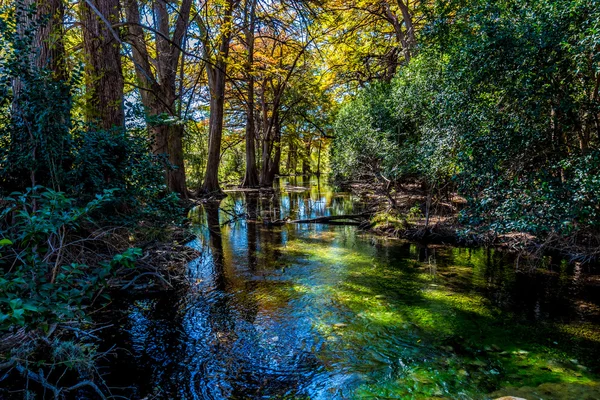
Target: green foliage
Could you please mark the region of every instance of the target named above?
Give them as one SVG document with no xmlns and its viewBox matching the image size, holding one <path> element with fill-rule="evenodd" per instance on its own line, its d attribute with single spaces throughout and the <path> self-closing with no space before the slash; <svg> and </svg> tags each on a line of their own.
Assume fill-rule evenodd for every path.
<svg viewBox="0 0 600 400">
<path fill-rule="evenodd" d="M 468 0 L 452 3 L 446 8 L 432 9 L 433 19 L 427 28 L 420 54 L 398 73 L 388 89 L 382 91 L 383 84 L 369 86 L 344 106 L 337 119 L 333 157 L 337 176 L 344 178 L 365 174 L 381 174 L 400 181 L 415 178 L 433 187 L 440 187 L 453 180 L 468 203 L 462 219 L 469 224 L 492 229 L 497 232 L 521 231 L 543 236 L 555 232 L 566 235 L 582 229 L 597 229 L 600 223 L 598 205 L 598 181 L 600 141 L 600 100 L 597 92 L 600 79 L 600 49 L 597 45 L 600 34 L 600 2 L 592 0 L 548 1 L 525 2 L 510 0 L 494 2 Z"/>
<path fill-rule="evenodd" d="M 65 174 L 71 162 L 70 151 L 71 146 L 69 132 L 71 128 L 70 114 L 72 103 L 69 83 L 54 79 L 51 72 L 36 67 L 34 61 L 35 52 L 31 52 L 35 26 L 32 23 L 31 31 L 19 33 L 15 23 L 16 17 L 15 13 L 34 13 L 33 9 L 23 9 L 18 6 L 17 10 L 12 8 L 0 9 L 0 181 L 4 187 L 8 187 L 14 190 L 22 190 L 26 187 L 42 183 L 47 186 L 58 188 L 65 179 Z M 75 73 L 74 80 L 79 78 Z"/>
<path fill-rule="evenodd" d="M 336 140 L 332 148 L 332 163 L 335 175 L 339 178 L 346 178 L 353 177 L 357 174 L 368 176 L 377 175 L 381 173 L 392 174 L 398 174 L 397 163 L 400 153 L 401 139 L 398 134 L 399 121 L 394 114 L 394 105 L 391 99 L 391 85 L 384 83 L 378 83 L 369 87 L 341 109 L 334 126 Z"/>
<path fill-rule="evenodd" d="M 141 254 L 140 249 L 130 249 L 110 260 L 102 261 L 95 265 L 81 264 L 72 254 L 80 240 L 73 235 L 85 224 L 89 223 L 92 212 L 111 200 L 113 193 L 109 191 L 81 207 L 76 207 L 73 200 L 61 193 L 35 186 L 24 193 L 14 193 L 3 199 L 4 208 L 0 216 L 0 283 L 0 331 L 5 331 L 15 326 L 24 326 L 29 329 L 40 328 L 46 330 L 53 323 L 84 319 L 84 310 L 117 267 L 132 267 L 136 257 Z"/>
<path fill-rule="evenodd" d="M 84 200 L 90 200 L 95 193 L 101 193 L 106 190 L 112 190 L 114 194 L 112 202 L 106 204 L 102 211 L 102 219 L 124 224 L 133 224 L 141 220 L 164 224 L 179 220 L 181 213 L 177 195 L 168 192 L 164 182 L 164 161 L 151 153 L 150 144 L 147 138 L 121 129 L 115 129 L 111 131 L 82 131 L 77 133 L 73 141 L 73 165 L 68 174 L 67 191 Z"/>
<path fill-rule="evenodd" d="M 77 113 L 74 109 L 73 93 L 84 84 L 80 70 L 74 71 L 69 81 L 61 80 L 50 71 L 36 65 L 32 41 L 35 30 L 19 33 L 13 20 L 15 12 L 30 13 L 34 10 L 16 8 L 7 10 L 6 14 L 0 13 L 0 114 L 0 194 L 6 194 L 12 191 L 24 191 L 29 187 L 40 185 L 64 192 L 78 201 L 74 205 L 82 206 L 95 198 L 96 194 L 111 190 L 113 195 L 96 211 L 103 219 L 123 225 L 132 225 L 140 220 L 153 222 L 168 223 L 179 220 L 181 213 L 177 195 L 167 192 L 164 171 L 169 162 L 152 155 L 147 132 L 141 129 L 124 130 L 120 127 L 109 131 L 98 130 L 76 119 Z"/>
</svg>

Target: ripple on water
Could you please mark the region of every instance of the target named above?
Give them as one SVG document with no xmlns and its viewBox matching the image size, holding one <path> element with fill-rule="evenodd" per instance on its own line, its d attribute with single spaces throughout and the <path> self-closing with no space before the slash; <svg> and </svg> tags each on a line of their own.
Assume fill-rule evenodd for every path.
<svg viewBox="0 0 600 400">
<path fill-rule="evenodd" d="M 189 264 L 191 290 L 130 302 L 124 311 L 126 322 L 116 345 L 126 349 L 120 356 L 124 374 L 115 366 L 107 377 L 108 384 L 137 387 L 138 398 L 151 395 L 161 398 L 218 399 L 288 398 L 292 399 L 405 398 L 428 399 L 432 398 L 465 399 L 498 397 L 509 395 L 531 399 L 600 399 L 597 373 L 600 360 L 599 291 L 590 289 L 594 275 L 575 273 L 572 266 L 554 262 L 533 274 L 518 273 L 508 255 L 488 249 L 469 249 L 383 240 L 357 233 L 356 228 L 315 225 L 265 226 L 259 219 L 303 218 L 355 212 L 360 205 L 347 195 L 335 193 L 326 184 L 307 186 L 307 190 L 297 190 L 301 182 L 290 183 L 296 189 L 262 197 L 248 193 L 233 193 L 223 202 L 194 210 L 199 236 L 192 244 L 203 256 Z M 258 220 L 221 224 L 240 211 L 257 216 Z"/>
</svg>

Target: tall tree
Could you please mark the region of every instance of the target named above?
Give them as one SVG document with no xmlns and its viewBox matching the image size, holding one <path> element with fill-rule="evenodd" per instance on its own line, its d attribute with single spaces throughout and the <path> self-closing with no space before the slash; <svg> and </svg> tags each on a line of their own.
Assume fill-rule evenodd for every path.
<svg viewBox="0 0 600 400">
<path fill-rule="evenodd" d="M 221 144 L 223 132 L 224 108 L 228 58 L 233 31 L 233 14 L 239 2 L 238 0 L 226 0 L 224 9 L 218 13 L 222 13 L 222 20 L 219 24 L 219 31 L 214 42 L 211 39 L 210 25 L 201 18 L 199 14 L 197 20 L 201 29 L 203 54 L 205 60 L 210 92 L 210 106 L 208 152 L 208 156 L 204 180 L 199 192 L 206 194 L 221 192 L 218 175 L 219 165 L 221 157 Z"/>
<path fill-rule="evenodd" d="M 59 189 L 60 185 L 59 177 L 62 173 L 62 164 L 67 162 L 64 143 L 68 140 L 69 130 L 68 122 L 69 116 L 68 106 L 71 101 L 69 90 L 62 82 L 66 79 L 63 20 L 64 16 L 64 5 L 61 0 L 18 0 L 14 2 L 16 25 L 13 30 L 6 24 L 3 31 L 14 44 L 9 52 L 1 55 L 9 61 L 6 71 L 12 86 L 11 122 L 10 139 L 8 143 L 7 162 L 2 172 L 14 189 L 22 189 L 24 184 L 36 185 L 41 183 Z M 21 178 L 28 176 L 28 183 Z"/>
<path fill-rule="evenodd" d="M 256 138 L 254 114 L 255 100 L 254 54 L 254 49 L 256 22 L 256 8 L 257 0 L 246 0 L 244 10 L 244 31 L 245 47 L 247 52 L 246 75 L 247 82 L 246 117 L 245 146 L 246 160 L 246 168 L 244 178 L 241 185 L 243 187 L 255 187 L 259 186 L 258 171 L 256 161 Z"/>
<path fill-rule="evenodd" d="M 124 83 L 121 58 L 121 40 L 117 31 L 111 27 L 120 23 L 120 7 L 119 0 L 81 0 L 80 8 L 86 64 L 87 105 L 85 109 L 86 121 L 97 124 L 99 128 L 108 130 L 114 127 L 124 127 L 125 120 L 124 113 Z"/>
<path fill-rule="evenodd" d="M 153 152 L 166 158 L 170 165 L 167 170 L 166 179 L 169 189 L 187 197 L 187 191 L 183 153 L 184 126 L 181 122 L 181 109 L 176 106 L 182 94 L 177 92 L 177 77 L 183 62 L 182 49 L 189 24 L 192 4 L 192 0 L 182 0 L 174 19 L 167 10 L 174 5 L 164 0 L 153 0 L 152 5 L 154 28 L 145 27 L 142 23 L 140 4 L 137 0 L 126 0 L 126 13 L 129 32 L 127 41 L 131 44 L 137 79 L 143 105 L 146 110 L 149 130 L 153 140 Z M 144 30 L 146 28 L 154 33 L 154 47 L 156 58 L 151 57 Z"/>
</svg>

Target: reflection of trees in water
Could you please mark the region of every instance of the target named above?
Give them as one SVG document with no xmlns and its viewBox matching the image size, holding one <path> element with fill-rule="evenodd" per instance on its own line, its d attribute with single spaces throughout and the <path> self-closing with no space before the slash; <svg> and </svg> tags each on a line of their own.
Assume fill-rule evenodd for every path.
<svg viewBox="0 0 600 400">
<path fill-rule="evenodd" d="M 254 222 L 247 222 L 246 226 L 248 253 L 248 269 L 253 272 L 257 269 L 257 224 Z M 256 221 L 258 216 L 258 196 L 253 193 L 248 193 L 246 196 L 246 207 L 249 220 Z"/>
<path fill-rule="evenodd" d="M 220 202 L 212 201 L 203 205 L 206 213 L 206 220 L 208 231 L 208 240 L 212 261 L 212 265 L 214 272 L 214 277 L 215 289 L 221 290 L 225 289 L 224 263 L 223 244 L 220 221 L 219 220 L 219 210 Z"/>
<path fill-rule="evenodd" d="M 264 343 L 264 332 L 257 330 L 254 324 L 261 307 L 254 293 L 265 281 L 253 279 L 244 279 L 243 275 L 232 274 L 241 267 L 232 263 L 243 262 L 243 257 L 247 258 L 248 271 L 252 274 L 256 274 L 258 267 L 271 268 L 281 256 L 280 250 L 282 238 L 281 229 L 276 230 L 264 229 L 262 224 L 250 221 L 237 225 L 235 229 L 244 229 L 247 241 L 247 252 L 235 253 L 236 246 L 228 241 L 229 236 L 223 235 L 219 220 L 219 203 L 206 203 L 204 207 L 206 216 L 207 238 L 213 275 L 211 281 L 213 290 L 208 298 L 199 299 L 199 304 L 191 318 L 196 318 L 208 328 L 198 342 L 190 345 L 198 347 L 189 349 L 197 353 L 187 364 L 198 365 L 189 384 L 189 389 L 193 395 L 202 398 L 236 398 L 248 398 L 248 393 L 272 393 L 275 397 L 299 385 L 299 378 L 293 374 L 283 379 L 279 373 L 271 375 L 271 359 L 289 356 L 279 353 Z M 239 197 L 244 199 L 249 220 L 257 217 L 260 211 L 261 200 L 257 195 L 248 193 Z M 273 200 L 269 199 L 269 207 L 273 206 Z"/>
</svg>

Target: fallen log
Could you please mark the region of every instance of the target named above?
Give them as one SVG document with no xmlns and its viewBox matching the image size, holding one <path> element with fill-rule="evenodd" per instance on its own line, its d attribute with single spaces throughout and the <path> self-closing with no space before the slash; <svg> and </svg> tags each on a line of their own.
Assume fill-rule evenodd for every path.
<svg viewBox="0 0 600 400">
<path fill-rule="evenodd" d="M 366 218 L 368 214 L 365 213 L 361 214 L 340 215 L 330 216 L 325 216 L 308 219 L 301 219 L 293 220 L 287 219 L 271 221 L 264 222 L 268 225 L 273 225 L 278 226 L 283 225 L 289 223 L 301 224 L 305 223 L 312 224 L 319 224 L 342 225 L 355 225 L 357 226 L 362 224 Z"/>
</svg>

